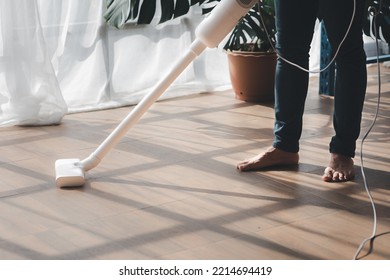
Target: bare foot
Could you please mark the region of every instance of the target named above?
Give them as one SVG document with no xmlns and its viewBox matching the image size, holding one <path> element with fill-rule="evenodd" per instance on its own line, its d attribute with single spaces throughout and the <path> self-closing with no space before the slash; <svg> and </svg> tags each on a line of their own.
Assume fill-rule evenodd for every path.
<svg viewBox="0 0 390 280">
<path fill-rule="evenodd" d="M 240 171 L 250 171 L 263 169 L 268 167 L 286 165 L 293 165 L 298 164 L 299 158 L 298 153 L 286 152 L 276 148 L 272 147 L 266 151 L 254 157 L 245 160 L 237 164 L 237 169 Z"/>
<path fill-rule="evenodd" d="M 325 170 L 322 179 L 327 182 L 340 182 L 349 181 L 353 179 L 355 175 L 354 170 L 354 163 L 351 157 L 333 153 L 331 155 L 331 159 L 329 165 Z"/>
</svg>

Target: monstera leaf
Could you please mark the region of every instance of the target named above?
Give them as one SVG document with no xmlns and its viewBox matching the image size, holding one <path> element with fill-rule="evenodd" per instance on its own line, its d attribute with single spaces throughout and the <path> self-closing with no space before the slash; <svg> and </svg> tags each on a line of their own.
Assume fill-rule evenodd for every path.
<svg viewBox="0 0 390 280">
<path fill-rule="evenodd" d="M 275 13 L 274 0 L 264 0 L 254 6 L 240 21 L 232 32 L 224 47 L 225 50 L 267 51 L 273 51 L 272 47 L 275 43 Z M 106 22 L 110 25 L 120 28 L 129 22 L 134 22 L 138 24 L 150 24 L 155 17 L 157 8 L 158 0 L 106 0 L 107 10 L 104 15 Z M 184 15 L 188 13 L 191 6 L 198 5 L 202 8 L 202 14 L 209 14 L 221 0 L 160 0 L 161 14 L 159 20 L 159 24 Z M 261 18 L 264 23 L 259 25 Z"/>
<path fill-rule="evenodd" d="M 140 24 L 150 24 L 154 18 L 156 13 L 157 3 L 158 0 L 106 0 L 106 5 L 107 9 L 104 15 L 106 22 L 110 25 L 120 28 L 127 23 L 131 21 Z M 191 6 L 198 4 L 201 5 L 205 3 L 218 2 L 217 0 L 160 0 L 161 12 L 159 23 L 162 23 L 167 21 L 184 15 L 188 13 Z"/>
<path fill-rule="evenodd" d="M 252 8 L 248 12 L 235 27 L 232 32 L 224 47 L 225 50 L 238 51 L 272 52 L 275 41 L 276 30 L 275 25 L 275 11 L 274 0 L 264 0 L 260 3 L 258 3 Z"/>
<path fill-rule="evenodd" d="M 373 38 L 378 39 L 390 43 L 390 0 L 366 0 L 366 9 L 367 13 L 364 20 L 364 25 L 363 30 L 364 34 Z M 375 19 L 375 25 L 374 22 L 374 17 Z"/>
</svg>

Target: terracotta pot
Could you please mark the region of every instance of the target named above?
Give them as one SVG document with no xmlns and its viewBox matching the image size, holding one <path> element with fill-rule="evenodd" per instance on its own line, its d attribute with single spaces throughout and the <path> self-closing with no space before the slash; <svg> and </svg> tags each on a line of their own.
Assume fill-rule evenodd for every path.
<svg viewBox="0 0 390 280">
<path fill-rule="evenodd" d="M 249 102 L 257 102 L 255 103 L 270 101 L 274 101 L 274 87 L 275 77 L 276 59 L 277 57 L 275 53 L 239 52 L 241 51 L 236 51 L 232 52 L 228 51 L 228 62 L 231 81 L 234 92 L 237 99 Z"/>
</svg>

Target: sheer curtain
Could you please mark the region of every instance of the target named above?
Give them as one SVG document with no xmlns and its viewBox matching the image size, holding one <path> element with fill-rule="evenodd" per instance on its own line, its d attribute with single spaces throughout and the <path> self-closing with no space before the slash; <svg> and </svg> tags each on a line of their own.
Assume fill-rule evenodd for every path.
<svg viewBox="0 0 390 280">
<path fill-rule="evenodd" d="M 200 11 L 194 8 L 189 16 L 171 21 L 161 25 L 135 26 L 129 25 L 123 30 L 117 30 L 106 25 L 102 17 L 105 7 L 103 0 L 0 0 L 0 25 L 0 125 L 47 125 L 60 123 L 65 114 L 70 113 L 103 109 L 135 104 L 154 86 L 164 72 L 168 71 L 173 62 L 185 51 L 194 39 L 194 30 L 202 18 Z M 184 95 L 198 92 L 224 90 L 230 87 L 226 56 L 220 49 L 208 49 L 175 81 L 162 98 Z"/>
<path fill-rule="evenodd" d="M 41 125 L 58 123 L 66 112 L 66 105 L 61 93 L 59 85 L 54 73 L 46 48 L 40 24 L 37 6 L 35 1 L 21 0 L 0 0 L 0 19 L 1 28 L 0 38 L 1 42 L 0 47 L 0 121 L 1 125 L 12 125 L 16 124 L 27 125 Z"/>
</svg>

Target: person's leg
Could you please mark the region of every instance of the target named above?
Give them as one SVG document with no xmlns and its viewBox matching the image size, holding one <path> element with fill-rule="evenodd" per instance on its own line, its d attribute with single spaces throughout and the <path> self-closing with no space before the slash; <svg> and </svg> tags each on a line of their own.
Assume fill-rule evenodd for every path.
<svg viewBox="0 0 390 280">
<path fill-rule="evenodd" d="M 355 155 L 356 141 L 359 136 L 360 132 L 361 119 L 367 82 L 366 57 L 363 46 L 362 30 L 364 7 L 365 5 L 364 0 L 357 0 L 356 13 L 352 27 L 337 56 L 336 61 L 337 66 L 333 121 L 335 133 L 330 143 L 330 147 L 331 159 L 329 165 L 325 170 L 323 178 L 326 181 L 344 181 L 354 179 L 354 168 L 352 159 Z M 328 37 L 333 51 L 336 50 L 344 36 L 350 22 L 353 9 L 353 0 L 344 1 L 336 0 L 321 0 L 320 5 L 321 15 L 323 18 Z"/>
<path fill-rule="evenodd" d="M 272 147 L 265 152 L 254 157 L 240 162 L 237 166 L 238 170 L 243 171 L 255 170 L 276 165 L 297 164 L 299 159 L 298 155 L 299 147 L 299 141 L 302 130 L 302 120 L 308 87 L 309 74 L 287 63 L 283 59 L 278 58 L 276 70 L 275 83 L 275 112 L 274 141 Z M 275 0 L 277 37 L 277 43 L 276 47 L 279 54 L 286 59 L 307 69 L 309 64 L 309 52 L 317 16 L 318 6 L 318 0 Z"/>
</svg>

